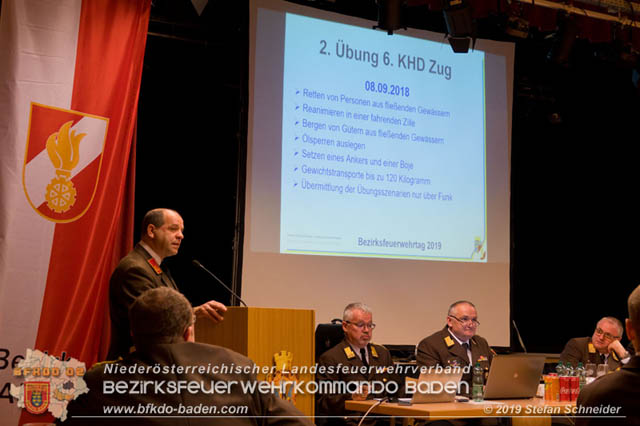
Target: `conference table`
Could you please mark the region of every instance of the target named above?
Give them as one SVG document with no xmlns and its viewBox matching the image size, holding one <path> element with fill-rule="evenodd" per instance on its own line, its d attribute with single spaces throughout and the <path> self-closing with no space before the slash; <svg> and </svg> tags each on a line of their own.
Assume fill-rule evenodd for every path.
<svg viewBox="0 0 640 426">
<path fill-rule="evenodd" d="M 540 398 L 499 400 L 484 401 L 480 403 L 467 402 L 432 403 L 424 404 L 402 405 L 398 403 L 383 403 L 374 408 L 369 415 L 385 415 L 393 418 L 438 420 L 464 418 L 508 417 L 512 417 L 512 424 L 518 426 L 551 425 L 551 416 L 566 416 L 571 417 L 575 408 L 575 402 L 566 402 L 546 401 Z M 346 401 L 345 408 L 352 411 L 365 412 L 378 402 L 374 400 L 364 401 Z"/>
</svg>

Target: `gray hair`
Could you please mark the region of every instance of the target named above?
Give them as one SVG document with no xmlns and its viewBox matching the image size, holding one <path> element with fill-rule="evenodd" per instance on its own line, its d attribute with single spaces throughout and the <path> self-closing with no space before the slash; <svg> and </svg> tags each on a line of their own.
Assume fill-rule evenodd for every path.
<svg viewBox="0 0 640 426">
<path fill-rule="evenodd" d="M 171 343 L 181 341 L 185 331 L 195 320 L 192 307 L 188 300 L 179 292 L 167 287 L 160 287 L 146 291 L 136 298 L 129 310 L 129 316 L 131 331 L 136 347 L 141 343 Z"/>
<path fill-rule="evenodd" d="M 467 304 L 471 306 L 475 309 L 476 309 L 475 305 L 471 302 L 466 300 L 459 300 L 450 305 L 449 309 L 448 310 L 447 315 L 451 315 L 453 311 L 453 309 L 462 304 Z"/>
<path fill-rule="evenodd" d="M 361 311 L 365 313 L 372 314 L 371 309 L 365 304 L 358 302 L 354 303 L 351 303 L 345 307 L 343 314 L 343 321 L 350 321 L 353 317 L 353 312 L 357 310 Z"/>
<path fill-rule="evenodd" d="M 618 329 L 618 337 L 622 337 L 624 333 L 624 329 L 623 325 L 621 321 L 614 317 L 608 316 L 602 318 L 597 322 L 599 323 L 602 321 L 607 321 L 615 325 Z"/>
</svg>

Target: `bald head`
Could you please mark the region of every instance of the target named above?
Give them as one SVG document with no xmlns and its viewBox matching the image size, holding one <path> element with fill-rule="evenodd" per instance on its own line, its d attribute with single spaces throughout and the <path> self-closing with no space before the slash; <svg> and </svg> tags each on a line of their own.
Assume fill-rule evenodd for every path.
<svg viewBox="0 0 640 426">
<path fill-rule="evenodd" d="M 163 208 L 157 208 L 148 211 L 143 218 L 141 226 L 141 238 L 143 238 L 147 232 L 149 225 L 152 225 L 159 228 L 164 224 L 165 220 L 165 212 L 173 212 L 177 214 L 174 210 Z"/>
<path fill-rule="evenodd" d="M 180 214 L 173 210 L 169 209 L 160 208 L 151 210 L 145 214 L 142 225 L 142 231 L 141 240 L 151 248 L 162 259 L 177 254 L 183 237 L 184 223 Z"/>
<path fill-rule="evenodd" d="M 461 305 L 467 305 L 475 309 L 476 309 L 475 305 L 471 302 L 466 300 L 460 300 L 451 304 L 448 310 L 447 315 L 455 315 L 458 307 Z"/>
</svg>

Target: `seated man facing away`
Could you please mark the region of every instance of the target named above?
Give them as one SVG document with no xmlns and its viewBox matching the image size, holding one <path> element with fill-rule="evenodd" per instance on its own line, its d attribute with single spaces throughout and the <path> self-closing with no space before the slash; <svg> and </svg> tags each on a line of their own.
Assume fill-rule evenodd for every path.
<svg viewBox="0 0 640 426">
<path fill-rule="evenodd" d="M 560 361 L 565 364 L 568 362 L 575 368 L 581 361 L 585 366 L 587 363 L 600 364 L 607 364 L 610 371 L 615 371 L 628 362 L 631 356 L 627 350 L 623 347 L 620 341 L 623 335 L 623 327 L 621 322 L 617 319 L 613 317 L 604 317 L 597 324 L 592 337 L 586 337 L 574 338 L 568 341 L 560 356 Z"/>
<path fill-rule="evenodd" d="M 582 389 L 579 395 L 577 402 L 579 412 L 576 418 L 576 426 L 607 425 L 640 425 L 640 353 L 636 352 L 625 365 L 618 370 L 610 374 L 604 375 Z M 626 332 L 636 348 L 640 347 L 640 285 L 631 294 L 628 299 L 628 309 L 629 317 L 626 321 Z"/>
<path fill-rule="evenodd" d="M 422 340 L 416 348 L 416 358 L 418 366 L 433 367 L 439 365 L 445 367 L 466 367 L 470 365 L 469 372 L 463 375 L 462 380 L 468 384 L 469 392 L 471 388 L 472 368 L 478 361 L 483 369 L 488 369 L 494 354 L 486 340 L 476 334 L 479 324 L 476 308 L 471 302 L 462 300 L 453 303 L 449 308 L 446 319 L 447 325 L 441 330 Z"/>
<path fill-rule="evenodd" d="M 159 287 L 145 292 L 136 298 L 129 311 L 131 331 L 136 350 L 120 361 L 97 364 L 83 376 L 90 391 L 68 405 L 69 416 L 64 426 L 128 424 L 139 426 L 148 425 L 290 425 L 306 425 L 311 424 L 293 405 L 270 392 L 244 391 L 241 383 L 255 383 L 254 363 L 249 359 L 226 348 L 194 342 L 194 312 L 188 300 L 176 290 L 166 287 Z"/>
</svg>

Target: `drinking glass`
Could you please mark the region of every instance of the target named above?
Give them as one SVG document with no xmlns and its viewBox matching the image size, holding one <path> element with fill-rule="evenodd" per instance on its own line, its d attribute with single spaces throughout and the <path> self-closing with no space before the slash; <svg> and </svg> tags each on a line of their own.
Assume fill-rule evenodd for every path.
<svg viewBox="0 0 640 426">
<path fill-rule="evenodd" d="M 608 373 L 608 365 L 606 364 L 599 364 L 598 366 L 597 364 L 596 377 L 600 377 Z"/>
</svg>

